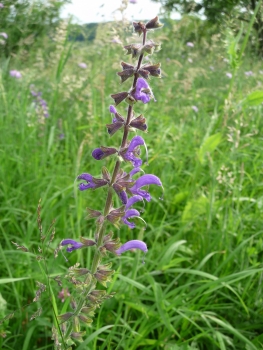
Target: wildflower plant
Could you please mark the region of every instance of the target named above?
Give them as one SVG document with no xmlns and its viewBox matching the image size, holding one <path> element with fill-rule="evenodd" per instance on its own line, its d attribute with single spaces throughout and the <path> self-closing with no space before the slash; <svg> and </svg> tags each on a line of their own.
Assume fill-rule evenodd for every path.
<svg viewBox="0 0 263 350">
<path fill-rule="evenodd" d="M 62 300 L 70 298 L 70 309 L 58 315 L 55 311 L 55 325 L 52 329 L 52 337 L 56 349 L 69 349 L 77 342 L 83 341 L 86 326 L 92 323 L 95 311 L 106 300 L 112 297 L 114 293 L 107 294 L 105 289 L 110 281 L 114 272 L 106 259 L 108 254 L 119 256 L 129 250 L 138 249 L 145 253 L 148 249 L 146 243 L 140 240 L 131 240 L 127 242 L 121 242 L 121 238 L 112 236 L 111 226 L 119 228 L 121 224 L 133 230 L 136 226 L 134 219 L 141 219 L 141 212 L 135 208 L 138 203 L 151 201 L 149 185 L 156 185 L 162 188 L 161 180 L 155 175 L 145 173 L 142 168 L 145 159 L 140 154 L 141 147 L 145 147 L 147 154 L 147 147 L 144 139 L 139 133 L 147 132 L 147 125 L 146 118 L 141 114 L 137 115 L 137 106 L 149 103 L 154 97 L 153 92 L 148 82 L 150 77 L 161 77 L 160 63 L 155 64 L 143 63 L 144 55 L 151 55 L 160 49 L 160 45 L 151 40 L 147 42 L 147 33 L 162 26 L 157 16 L 145 24 L 140 22 L 133 22 L 134 31 L 142 37 L 142 43 L 128 45 L 123 48 L 137 61 L 133 64 L 121 62 L 122 71 L 117 73 L 123 82 L 131 78 L 132 80 L 131 88 L 127 91 L 118 92 L 111 95 L 115 105 L 110 105 L 108 109 L 113 118 L 106 126 L 107 133 L 111 137 L 118 133 L 122 132 L 121 144 L 114 147 L 106 145 L 100 145 L 91 152 L 94 161 L 103 162 L 105 158 L 112 157 L 116 159 L 112 172 L 102 164 L 101 177 L 96 177 L 86 171 L 77 177 L 79 191 L 91 196 L 91 191 L 101 191 L 101 187 L 106 188 L 106 198 L 103 210 L 95 208 L 87 208 L 89 218 L 96 220 L 96 227 L 93 239 L 82 237 L 76 240 L 70 237 L 64 238 L 54 252 L 55 259 L 61 251 L 65 257 L 77 250 L 93 249 L 94 253 L 91 266 L 87 268 L 82 266 L 78 263 L 68 269 L 67 280 L 67 287 L 63 286 L 60 275 L 55 278 L 61 290 L 58 297 Z M 51 286 L 48 278 L 47 285 L 38 282 L 38 288 L 34 301 L 38 301 L 42 294 Z M 118 112 L 117 106 L 121 103 L 128 103 L 126 118 Z M 42 230 L 39 206 L 38 213 L 38 219 L 41 235 L 41 241 L 45 240 Z M 49 240 L 49 246 L 54 237 L 53 231 L 52 231 L 52 236 Z M 138 132 L 134 137 L 130 136 L 131 132 Z M 41 98 L 35 91 L 34 96 Z M 19 250 L 23 248 L 15 244 Z M 37 317 L 40 309 L 33 318 Z"/>
</svg>

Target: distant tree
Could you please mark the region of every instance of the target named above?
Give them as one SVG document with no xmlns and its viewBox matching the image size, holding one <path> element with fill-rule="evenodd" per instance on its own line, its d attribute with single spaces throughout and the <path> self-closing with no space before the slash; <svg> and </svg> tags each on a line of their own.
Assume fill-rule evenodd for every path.
<svg viewBox="0 0 263 350">
<path fill-rule="evenodd" d="M 214 23 L 222 21 L 223 18 L 231 17 L 237 18 L 240 20 L 248 22 L 249 20 L 249 15 L 251 15 L 255 9 L 260 0 L 196 0 L 198 1 L 190 0 L 152 0 L 152 1 L 161 3 L 167 11 L 172 11 L 174 10 L 182 14 L 196 13 L 205 15 L 208 21 L 210 21 Z M 263 20 L 262 16 L 263 10 L 263 4 L 259 11 L 258 11 L 254 25 L 254 29 L 256 30 L 258 37 L 259 43 L 259 47 L 263 53 Z"/>
</svg>

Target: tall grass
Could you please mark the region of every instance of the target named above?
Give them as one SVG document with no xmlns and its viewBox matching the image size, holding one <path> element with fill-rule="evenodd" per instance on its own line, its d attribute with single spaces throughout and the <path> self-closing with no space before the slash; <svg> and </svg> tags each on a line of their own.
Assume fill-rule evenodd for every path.
<svg viewBox="0 0 263 350">
<path fill-rule="evenodd" d="M 247 95 L 262 86 L 261 61 L 247 51 L 229 90 L 230 79 L 225 74 L 232 71 L 226 60 L 229 47 L 223 43 L 224 32 L 219 33 L 210 40 L 190 32 L 194 47 L 186 47 L 187 37 L 179 36 L 180 32 L 187 33 L 189 17 L 171 26 L 155 40 L 163 41 L 163 49 L 157 56 L 163 67 L 163 80 L 152 80 L 151 85 L 158 103 L 152 103 L 149 114 L 146 104 L 144 114 L 147 118 L 149 130 L 145 137 L 149 150 L 149 164 L 146 171 L 161 178 L 165 189 L 164 200 L 160 200 L 161 193 L 154 188 L 154 198 L 145 211 L 146 229 L 138 222 L 136 232 L 121 226 L 119 233 L 121 241 L 138 237 L 146 241 L 149 249 L 144 264 L 139 253 L 129 253 L 121 259 L 110 257 L 116 271 L 110 291 L 116 292 L 115 297 L 103 304 L 91 326 L 87 328 L 87 338 L 75 349 L 165 349 L 169 350 L 218 349 L 261 349 L 263 345 L 262 324 L 262 236 L 263 202 L 262 171 L 262 104 L 251 106 L 246 99 Z M 18 57 L 2 64 L 0 87 L 0 180 L 1 213 L 0 218 L 1 250 L 0 254 L 1 284 L 0 316 L 4 316 L 15 311 L 15 316 L 1 325 L 0 347 L 4 349 L 52 349 L 51 328 L 53 315 L 48 296 L 43 295 L 41 302 L 31 303 L 35 295 L 37 281 L 43 282 L 41 270 L 34 256 L 16 249 L 10 241 L 38 250 L 40 236 L 37 227 L 37 204 L 41 197 L 43 226 L 46 231 L 55 218 L 56 236 L 51 245 L 47 265 L 51 276 L 61 274 L 78 261 L 84 266 L 90 266 L 90 251 L 71 253 L 68 265 L 61 255 L 55 261 L 52 252 L 63 238 L 93 237 L 94 223 L 85 219 L 85 207 L 100 208 L 105 195 L 104 191 L 84 194 L 77 193 L 74 181 L 78 173 L 91 171 L 94 175 L 100 173 L 100 164 L 89 164 L 91 149 L 108 143 L 103 129 L 110 119 L 108 107 L 111 102 L 109 95 L 120 90 L 114 75 L 118 70 L 121 47 L 110 42 L 108 29 L 104 27 L 105 39 L 99 38 L 93 43 L 71 45 L 66 39 L 53 48 L 58 56 L 49 54 L 51 44 L 47 42 L 37 57 L 32 54 L 28 62 L 21 63 Z M 32 84 L 48 103 L 50 115 L 43 124 L 39 124 L 30 89 Z M 8 71 L 13 68 L 20 70 L 24 77 L 19 80 L 10 77 Z M 43 309 L 42 315 L 32 321 L 28 320 L 41 305 Z M 56 298 L 59 290 L 55 283 L 51 285 Z M 84 61 L 88 66 L 85 71 L 77 66 Z M 57 307 L 62 309 L 64 303 L 56 299 Z M 253 75 L 244 74 L 251 70 Z M 112 167 L 110 159 L 107 166 Z"/>
</svg>

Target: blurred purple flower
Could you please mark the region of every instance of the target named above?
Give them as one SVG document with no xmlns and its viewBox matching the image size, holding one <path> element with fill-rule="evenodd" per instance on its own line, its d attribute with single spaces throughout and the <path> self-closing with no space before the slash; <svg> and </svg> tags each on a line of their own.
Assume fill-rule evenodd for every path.
<svg viewBox="0 0 263 350">
<path fill-rule="evenodd" d="M 60 133 L 59 136 L 60 141 L 61 140 L 65 139 L 65 134 L 64 133 Z"/>
<path fill-rule="evenodd" d="M 4 8 L 4 6 L 1 2 L 0 4 L 0 9 L 3 8 Z"/>
<path fill-rule="evenodd" d="M 37 111 L 37 114 L 41 117 L 48 118 L 50 115 L 48 110 L 48 106 L 46 101 L 40 96 L 42 96 L 42 92 L 37 92 L 32 89 L 34 89 L 34 85 L 32 85 L 30 86 L 31 90 L 31 95 L 37 98 L 34 101 L 35 107 Z M 43 120 L 41 120 L 39 121 L 43 123 Z"/>
<path fill-rule="evenodd" d="M 23 76 L 22 75 L 19 71 L 15 70 L 12 70 L 9 72 L 11 77 L 13 77 L 17 79 L 19 79 Z"/>
<path fill-rule="evenodd" d="M 110 41 L 113 43 L 122 45 L 122 42 L 118 36 L 114 36 L 112 40 Z"/>
<path fill-rule="evenodd" d="M 87 68 L 87 64 L 86 64 L 82 62 L 78 64 L 79 67 L 83 69 L 86 69 Z"/>
<path fill-rule="evenodd" d="M 122 245 L 119 249 L 115 251 L 117 255 L 120 255 L 125 252 L 132 249 L 139 249 L 146 253 L 148 251 L 147 246 L 143 241 L 137 240 L 131 240 Z"/>
<path fill-rule="evenodd" d="M 59 300 L 60 298 L 63 303 L 65 300 L 65 298 L 69 297 L 71 295 L 68 290 L 68 288 L 64 288 L 59 292 L 58 296 Z"/>
<path fill-rule="evenodd" d="M 6 39 L 8 39 L 8 37 L 7 33 L 3 32 L 1 32 L 0 35 L 1 36 L 5 38 Z"/>
<path fill-rule="evenodd" d="M 249 71 L 245 72 L 245 74 L 247 77 L 252 76 L 253 76 L 253 72 L 252 71 Z"/>
<path fill-rule="evenodd" d="M 140 100 L 145 104 L 149 102 L 151 98 L 154 98 L 152 91 L 149 86 L 147 82 L 142 78 L 138 78 L 136 85 L 135 91 L 133 95 L 136 100 Z"/>
<path fill-rule="evenodd" d="M 197 106 L 192 106 L 193 111 L 197 113 L 199 109 L 198 108 Z"/>
<path fill-rule="evenodd" d="M 232 78 L 232 74 L 228 72 L 227 71 L 226 75 L 230 80 Z"/>
<path fill-rule="evenodd" d="M 137 0 L 130 0 L 128 1 L 132 4 L 137 4 Z"/>
<path fill-rule="evenodd" d="M 194 44 L 192 42 L 188 42 L 185 44 L 189 47 L 194 47 Z"/>
<path fill-rule="evenodd" d="M 71 251 L 76 250 L 81 248 L 85 245 L 81 243 L 71 239 L 66 239 L 61 242 L 61 246 L 69 245 L 70 247 L 66 248 L 67 252 L 73 252 Z"/>
<path fill-rule="evenodd" d="M 141 196 L 149 202 L 151 199 L 151 197 L 148 191 L 140 189 L 143 188 L 141 187 L 152 185 L 157 185 L 162 187 L 162 184 L 160 180 L 157 176 L 150 174 L 145 174 L 138 178 L 135 183 L 129 190 L 132 194 Z"/>
</svg>

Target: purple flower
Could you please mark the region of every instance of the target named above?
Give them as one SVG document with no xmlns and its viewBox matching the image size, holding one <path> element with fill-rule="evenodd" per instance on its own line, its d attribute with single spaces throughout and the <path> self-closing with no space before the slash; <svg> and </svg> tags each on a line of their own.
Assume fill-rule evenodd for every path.
<svg viewBox="0 0 263 350">
<path fill-rule="evenodd" d="M 4 6 L 1 2 L 0 4 L 0 9 L 3 8 L 4 8 Z"/>
<path fill-rule="evenodd" d="M 192 42 L 188 42 L 185 44 L 189 47 L 194 47 L 194 44 Z"/>
<path fill-rule="evenodd" d="M 253 76 L 253 72 L 252 71 L 249 71 L 245 72 L 245 74 L 247 77 L 252 76 Z"/>
<path fill-rule="evenodd" d="M 123 217 L 122 218 L 123 223 L 130 227 L 132 229 L 136 227 L 135 223 L 131 222 L 128 221 L 128 219 L 135 217 L 140 217 L 140 214 L 138 210 L 134 209 L 128 209 L 137 202 L 139 201 L 143 201 L 143 197 L 139 195 L 136 195 L 131 197 L 127 200 L 127 204 L 125 206 L 125 213 Z"/>
<path fill-rule="evenodd" d="M 110 41 L 113 43 L 122 45 L 122 41 L 120 40 L 119 36 L 114 36 L 112 40 Z"/>
<path fill-rule="evenodd" d="M 144 241 L 136 240 L 133 240 L 129 241 L 124 244 L 117 250 L 114 252 L 118 255 L 120 255 L 125 252 L 132 249 L 139 249 L 146 253 L 148 251 L 146 243 L 142 242 Z"/>
<path fill-rule="evenodd" d="M 80 175 L 76 178 L 79 180 L 84 180 L 88 183 L 87 184 L 81 183 L 79 185 L 79 190 L 83 191 L 84 190 L 90 189 L 91 188 L 95 188 L 96 185 L 95 184 L 93 181 L 93 176 L 87 173 L 84 173 Z"/>
<path fill-rule="evenodd" d="M 12 70 L 9 72 L 11 77 L 13 77 L 17 79 L 19 79 L 23 76 L 22 75 L 19 71 L 15 70 Z"/>
<path fill-rule="evenodd" d="M 198 107 L 196 106 L 192 106 L 192 110 L 197 113 L 198 111 Z"/>
<path fill-rule="evenodd" d="M 128 221 L 128 219 L 135 217 L 140 217 L 140 214 L 138 210 L 134 209 L 128 209 L 125 213 L 123 217 L 122 218 L 123 223 L 130 227 L 132 229 L 136 227 L 135 223 L 131 222 Z"/>
<path fill-rule="evenodd" d="M 95 178 L 91 175 L 88 173 L 83 173 L 76 178 L 79 180 L 83 180 L 87 182 L 87 184 L 83 183 L 80 183 L 79 186 L 79 190 L 82 191 L 89 189 L 94 189 L 107 185 L 107 180 L 103 179 L 99 179 Z"/>
<path fill-rule="evenodd" d="M 123 158 L 128 161 L 132 162 L 133 166 L 135 167 L 139 167 L 142 165 L 142 161 L 141 159 L 136 157 L 135 155 L 139 155 L 137 148 L 141 145 L 145 145 L 145 143 L 142 137 L 137 135 L 131 141 L 125 154 L 123 154 Z"/>
<path fill-rule="evenodd" d="M 87 68 L 87 64 L 86 64 L 82 62 L 78 64 L 79 67 L 83 69 L 86 69 Z"/>
<path fill-rule="evenodd" d="M 232 78 L 232 74 L 228 72 L 227 71 L 226 75 L 230 80 Z"/>
<path fill-rule="evenodd" d="M 6 40 L 8 37 L 7 33 L 3 32 L 1 32 L 0 35 L 1 36 L 5 38 Z"/>
<path fill-rule="evenodd" d="M 162 184 L 160 180 L 157 176 L 150 174 L 145 174 L 136 180 L 134 186 L 129 189 L 132 194 L 141 196 L 149 202 L 151 199 L 150 193 L 146 191 L 141 189 L 142 187 L 154 184 L 162 187 Z"/>
<path fill-rule="evenodd" d="M 68 253 L 69 252 L 73 252 L 71 251 L 76 250 L 81 248 L 85 245 L 81 243 L 71 239 L 66 239 L 61 242 L 61 246 L 69 245 L 71 246 L 66 249 Z"/>
<path fill-rule="evenodd" d="M 136 100 L 140 100 L 145 104 L 149 102 L 151 98 L 154 98 L 152 91 L 149 86 L 147 82 L 142 78 L 140 76 L 137 81 L 135 91 L 133 94 L 133 95 Z"/>
</svg>

